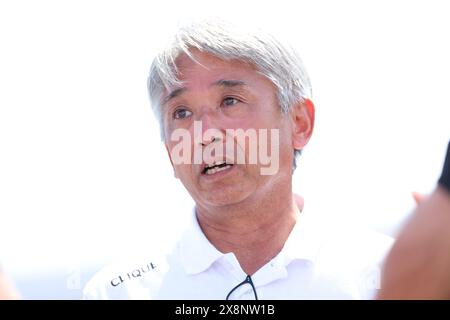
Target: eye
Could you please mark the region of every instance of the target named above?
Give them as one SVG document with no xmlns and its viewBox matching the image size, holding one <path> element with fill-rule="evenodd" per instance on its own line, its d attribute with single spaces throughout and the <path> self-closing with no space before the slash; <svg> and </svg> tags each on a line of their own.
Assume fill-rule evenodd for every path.
<svg viewBox="0 0 450 320">
<path fill-rule="evenodd" d="M 224 99 L 223 100 L 223 105 L 229 107 L 227 106 L 232 106 L 238 103 L 239 102 L 241 101 L 233 97 L 228 97 Z"/>
<path fill-rule="evenodd" d="M 183 119 L 188 117 L 193 114 L 192 113 L 192 112 L 184 108 L 180 108 L 176 110 L 175 110 L 173 114 L 173 118 L 176 119 Z"/>
</svg>

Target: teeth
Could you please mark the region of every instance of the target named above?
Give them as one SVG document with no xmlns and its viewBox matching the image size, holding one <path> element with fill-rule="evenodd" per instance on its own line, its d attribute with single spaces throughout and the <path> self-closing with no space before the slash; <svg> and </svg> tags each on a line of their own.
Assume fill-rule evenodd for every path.
<svg viewBox="0 0 450 320">
<path fill-rule="evenodd" d="M 220 165 L 225 163 L 225 161 L 215 161 L 211 164 L 208 164 L 207 167 L 211 167 Z"/>
<path fill-rule="evenodd" d="M 213 163 L 209 164 L 206 166 L 206 170 L 210 170 L 212 167 L 221 165 L 225 163 L 225 161 L 221 161 L 223 160 L 219 161 L 216 162 L 215 160 Z"/>
<path fill-rule="evenodd" d="M 218 167 L 213 168 L 211 169 L 207 169 L 206 173 L 207 175 L 211 175 L 221 171 L 223 171 L 231 167 L 231 165 L 226 165 L 226 166 L 218 168 Z"/>
</svg>

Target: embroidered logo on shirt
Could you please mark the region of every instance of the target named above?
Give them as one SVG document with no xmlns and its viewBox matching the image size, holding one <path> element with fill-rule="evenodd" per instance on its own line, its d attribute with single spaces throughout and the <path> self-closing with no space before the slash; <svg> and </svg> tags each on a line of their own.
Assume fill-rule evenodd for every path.
<svg viewBox="0 0 450 320">
<path fill-rule="evenodd" d="M 126 281 L 131 280 L 142 277 L 146 273 L 155 269 L 156 269 L 156 265 L 151 262 L 146 265 L 142 267 L 138 268 L 126 273 L 125 275 L 123 274 L 116 277 L 111 280 L 110 283 L 113 287 L 116 287 Z"/>
</svg>

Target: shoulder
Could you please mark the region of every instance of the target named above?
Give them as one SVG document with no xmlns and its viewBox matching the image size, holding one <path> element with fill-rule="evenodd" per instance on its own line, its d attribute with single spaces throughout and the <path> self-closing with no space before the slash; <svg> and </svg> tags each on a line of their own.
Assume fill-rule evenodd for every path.
<svg viewBox="0 0 450 320">
<path fill-rule="evenodd" d="M 384 257 L 390 249 L 394 241 L 392 237 L 364 226 L 355 226 L 354 228 L 344 227 L 340 228 L 330 240 L 334 246 L 338 246 L 342 248 L 339 250 L 344 256 L 349 255 L 360 261 L 378 261 L 383 260 Z"/>
<path fill-rule="evenodd" d="M 387 254 L 393 245 L 394 239 L 391 237 L 382 233 L 363 226 L 350 226 L 335 226 L 331 232 L 330 230 L 324 238 L 320 252 L 335 261 L 339 261 L 346 266 L 378 266 L 382 264 Z"/>
<path fill-rule="evenodd" d="M 339 276 L 341 280 L 352 286 L 355 296 L 364 299 L 371 299 L 380 288 L 381 282 L 381 277 L 384 261 L 394 242 L 394 238 L 368 228 L 360 227 L 353 228 L 345 227 L 341 227 L 328 234 L 320 249 L 320 263 L 322 269 Z"/>
<path fill-rule="evenodd" d="M 357 264 L 378 263 L 383 261 L 386 255 L 393 245 L 394 239 L 387 235 L 365 225 L 360 223 L 333 218 L 320 216 L 309 216 L 307 225 L 308 230 L 303 230 L 304 233 L 308 231 L 313 234 L 312 240 L 316 241 L 318 247 L 317 251 L 318 257 L 324 258 L 345 264 Z"/>
<path fill-rule="evenodd" d="M 356 221 L 348 216 L 338 216 L 327 213 L 327 206 L 317 199 L 313 198 L 309 206 L 308 220 L 307 228 L 313 230 L 314 236 L 320 248 L 318 254 L 324 258 L 328 258 L 336 262 L 332 263 L 346 265 L 382 263 L 385 257 L 393 245 L 394 239 L 386 234 L 375 230 L 361 220 Z"/>
<path fill-rule="evenodd" d="M 186 221 L 179 222 L 180 234 L 172 240 L 161 243 L 151 248 L 151 255 L 145 255 L 149 258 L 143 258 L 121 261 L 107 266 L 99 271 L 88 281 L 83 290 L 83 299 L 160 299 L 162 291 L 170 284 L 177 285 L 177 283 L 173 284 L 173 277 L 179 276 L 180 268 L 180 248 L 185 238 L 185 235 L 192 233 L 191 228 L 192 222 L 186 224 Z M 195 210 L 192 210 L 192 220 L 195 221 Z M 147 251 L 146 248 L 141 251 Z"/>
<path fill-rule="evenodd" d="M 140 259 L 130 262 L 118 262 L 110 265 L 102 269 L 93 276 L 88 282 L 84 288 L 83 293 L 83 299 L 151 299 L 157 294 L 169 266 L 167 257 L 163 255 L 159 255 L 146 259 Z"/>
</svg>

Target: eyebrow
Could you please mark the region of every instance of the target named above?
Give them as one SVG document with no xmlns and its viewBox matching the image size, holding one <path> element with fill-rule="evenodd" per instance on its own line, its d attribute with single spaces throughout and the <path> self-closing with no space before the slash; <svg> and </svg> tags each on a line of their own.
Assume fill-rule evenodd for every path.
<svg viewBox="0 0 450 320">
<path fill-rule="evenodd" d="M 218 86 L 230 88 L 233 87 L 241 86 L 245 86 L 247 84 L 243 81 L 239 80 L 232 80 L 222 79 L 213 83 L 212 86 Z M 163 99 L 162 103 L 163 105 L 170 101 L 172 99 L 180 95 L 185 92 L 188 89 L 184 87 L 180 88 L 179 88 L 172 91 Z"/>
<path fill-rule="evenodd" d="M 165 104 L 172 99 L 180 95 L 187 90 L 185 87 L 181 87 L 183 88 L 179 88 L 172 91 L 164 98 L 162 104 Z"/>
<path fill-rule="evenodd" d="M 230 80 L 222 79 L 213 83 L 213 85 L 227 87 L 245 86 L 247 84 L 243 81 L 239 80 Z"/>
</svg>

